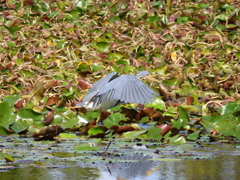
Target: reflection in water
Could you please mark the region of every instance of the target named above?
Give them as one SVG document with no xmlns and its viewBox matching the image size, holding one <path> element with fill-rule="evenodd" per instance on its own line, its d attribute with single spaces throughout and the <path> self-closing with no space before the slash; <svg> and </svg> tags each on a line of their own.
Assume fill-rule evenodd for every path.
<svg viewBox="0 0 240 180">
<path fill-rule="evenodd" d="M 158 162 L 162 165 L 158 172 L 157 179 L 165 180 L 193 180 L 191 179 L 197 180 L 228 179 L 234 180 L 235 179 L 239 179 L 240 175 L 239 166 L 240 168 L 240 160 L 239 156 L 228 156 L 222 155 L 212 159 L 198 159 L 200 160 L 192 159 L 186 159 L 179 161 L 171 162 L 165 161 L 167 162 Z"/>
<path fill-rule="evenodd" d="M 9 170 L 6 172 L 1 172 L 0 170 L 0 180 L 69 180 L 93 180 L 97 179 L 100 175 L 99 174 L 101 173 L 98 168 L 88 167 L 72 167 L 64 168 L 52 169 L 48 169 L 33 167 L 28 167 L 24 168 L 17 168 Z"/>
<path fill-rule="evenodd" d="M 141 177 L 142 180 L 148 173 L 146 173 L 152 169 L 154 165 L 154 161 L 150 160 L 150 159 L 154 158 L 152 156 L 140 154 L 128 154 L 126 155 L 122 155 L 118 157 L 108 157 L 111 159 L 113 158 L 113 161 L 105 166 L 104 168 L 102 167 L 101 169 L 105 171 L 108 171 L 109 173 L 112 177 L 116 177 L 118 179 L 133 179 Z M 115 163 L 114 161 L 115 158 Z"/>
<path fill-rule="evenodd" d="M 119 160 L 112 160 L 112 163 L 105 164 L 103 163 L 99 163 L 94 167 L 90 165 L 87 167 L 82 164 L 76 163 L 75 166 L 66 167 L 66 168 L 47 169 L 28 166 L 24 168 L 20 167 L 3 171 L 0 169 L 0 180 L 16 180 L 20 179 L 29 180 L 41 180 L 45 179 L 54 180 L 65 180 L 69 179 L 74 180 L 115 180 L 119 179 L 142 180 L 142 179 L 146 180 L 191 180 L 228 179 L 234 180 L 235 179 L 239 179 L 240 175 L 239 166 L 240 168 L 240 160 L 239 156 L 223 155 L 219 155 L 214 158 L 208 159 L 183 159 L 179 161 L 157 161 L 159 162 L 148 161 L 150 156 L 139 155 L 133 156 L 122 156 L 117 159 Z M 171 157 L 164 157 L 169 159 Z M 123 160 L 128 159 L 127 162 Z M 137 159 L 141 161 L 134 161 Z"/>
</svg>

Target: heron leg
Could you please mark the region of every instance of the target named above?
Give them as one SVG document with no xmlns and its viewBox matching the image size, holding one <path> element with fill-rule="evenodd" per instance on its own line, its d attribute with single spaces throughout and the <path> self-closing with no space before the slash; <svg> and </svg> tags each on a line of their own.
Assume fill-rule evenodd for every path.
<svg viewBox="0 0 240 180">
<path fill-rule="evenodd" d="M 101 120 L 101 116 L 99 116 L 96 120 L 96 125 L 99 125 L 99 121 Z"/>
</svg>

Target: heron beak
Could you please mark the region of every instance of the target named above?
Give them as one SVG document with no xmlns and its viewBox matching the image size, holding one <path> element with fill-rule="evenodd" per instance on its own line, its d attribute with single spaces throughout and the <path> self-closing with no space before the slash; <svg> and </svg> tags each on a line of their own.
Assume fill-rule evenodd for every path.
<svg viewBox="0 0 240 180">
<path fill-rule="evenodd" d="M 153 77 L 151 74 L 148 74 L 147 77 L 151 80 L 158 83 L 162 84 L 163 83 Z"/>
<path fill-rule="evenodd" d="M 168 91 L 168 89 L 167 85 L 166 85 L 162 82 L 156 79 L 150 74 L 148 75 L 147 75 L 149 79 L 153 81 L 153 82 L 157 82 L 159 84 L 160 88 L 160 89 L 164 89 L 164 90 Z"/>
</svg>

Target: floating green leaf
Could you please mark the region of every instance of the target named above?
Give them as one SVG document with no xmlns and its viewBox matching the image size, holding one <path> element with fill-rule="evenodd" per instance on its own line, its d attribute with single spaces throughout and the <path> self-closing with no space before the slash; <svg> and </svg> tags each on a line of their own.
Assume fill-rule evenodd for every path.
<svg viewBox="0 0 240 180">
<path fill-rule="evenodd" d="M 178 17 L 177 19 L 177 23 L 180 24 L 186 22 L 190 21 L 189 20 L 189 18 L 187 17 Z"/>
<path fill-rule="evenodd" d="M 146 105 L 146 107 L 154 107 L 155 109 L 164 110 L 165 110 L 166 106 L 165 108 L 165 103 L 162 99 L 158 98 L 156 99 L 151 103 Z"/>
<path fill-rule="evenodd" d="M 153 17 L 149 17 L 146 21 L 147 23 L 158 22 L 160 20 L 158 16 L 151 16 Z"/>
<path fill-rule="evenodd" d="M 53 18 L 58 16 L 59 15 L 59 11 L 57 10 L 53 12 L 49 15 L 49 18 Z"/>
<path fill-rule="evenodd" d="M 108 52 L 110 45 L 109 43 L 105 42 L 99 42 L 94 45 L 93 46 L 94 48 L 100 52 Z"/>
<path fill-rule="evenodd" d="M 88 135 L 95 135 L 99 134 L 104 133 L 104 129 L 101 127 L 95 127 L 88 130 Z"/>
<path fill-rule="evenodd" d="M 233 114 L 237 112 L 240 112 L 240 106 L 235 102 L 230 102 L 221 107 L 220 111 L 221 115 L 227 114 L 231 114 L 229 113 Z"/>
<path fill-rule="evenodd" d="M 196 140 L 199 136 L 200 131 L 195 131 L 195 132 L 188 135 L 187 138 L 187 139 L 192 140 Z"/>
<path fill-rule="evenodd" d="M 108 128 L 109 128 L 114 125 L 119 125 L 119 122 L 123 120 L 125 120 L 125 118 L 123 114 L 119 113 L 114 113 L 109 116 L 108 117 L 106 120 L 104 120 L 103 124 Z"/>
<path fill-rule="evenodd" d="M 157 127 L 153 127 L 149 129 L 147 133 L 147 138 L 150 139 L 154 139 L 160 141 L 162 137 L 162 133 L 161 135 L 162 129 Z"/>
<path fill-rule="evenodd" d="M 0 104 L 0 126 L 2 126 L 6 128 L 7 129 L 9 128 L 9 124 L 10 125 L 15 121 L 16 117 L 16 115 L 14 114 L 12 109 L 11 108 L 9 103 L 7 102 L 3 102 L 1 103 Z"/>
<path fill-rule="evenodd" d="M 61 134 L 60 132 L 59 137 L 64 139 L 71 138 L 77 138 L 76 134 L 62 133 Z"/>
<path fill-rule="evenodd" d="M 189 121 L 189 117 L 187 112 L 180 106 L 178 106 L 179 114 L 177 121 L 173 124 L 173 127 L 180 129 L 181 127 L 186 125 Z"/>
<path fill-rule="evenodd" d="M 72 150 L 77 151 L 95 151 L 99 150 L 99 148 L 95 146 L 91 146 L 90 144 L 82 144 L 84 145 L 77 146 Z"/>
<path fill-rule="evenodd" d="M 12 124 L 11 129 L 15 131 L 17 133 L 21 132 L 21 131 L 25 130 L 31 126 L 32 124 L 33 126 L 33 121 L 32 119 L 28 119 L 24 120 L 20 119 L 16 121 L 15 121 L 13 125 Z"/>
<path fill-rule="evenodd" d="M 11 156 L 9 155 L 4 153 L 0 153 L 0 157 L 1 155 L 6 161 L 7 162 L 13 162 L 16 160 Z"/>
<path fill-rule="evenodd" d="M 10 106 L 13 106 L 18 99 L 19 99 L 19 95 L 15 94 L 11 95 L 10 95 L 3 97 L 3 101 L 8 102 Z"/>
<path fill-rule="evenodd" d="M 29 120 L 33 120 L 33 122 L 37 123 L 43 120 L 43 114 L 38 113 L 30 109 L 20 109 L 17 114 L 18 115 L 18 119 Z"/>
<path fill-rule="evenodd" d="M 124 138 L 129 139 L 134 139 L 147 132 L 147 130 L 142 130 L 138 131 L 134 131 L 123 133 Z"/>
</svg>

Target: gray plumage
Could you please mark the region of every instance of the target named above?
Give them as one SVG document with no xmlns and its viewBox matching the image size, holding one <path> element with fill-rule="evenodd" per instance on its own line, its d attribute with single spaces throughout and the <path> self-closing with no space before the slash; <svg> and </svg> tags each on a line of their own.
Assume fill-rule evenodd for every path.
<svg viewBox="0 0 240 180">
<path fill-rule="evenodd" d="M 80 103 L 75 106 L 82 106 L 89 110 L 95 111 L 96 110 L 106 110 L 121 104 L 131 103 L 142 104 L 148 103 L 152 102 L 154 98 L 156 98 L 157 93 L 139 79 L 140 78 L 150 74 L 146 71 L 142 71 L 135 76 L 131 75 L 124 75 L 120 76 L 115 72 L 109 74 L 101 79 L 91 88 L 89 92 L 81 103 Z"/>
</svg>

